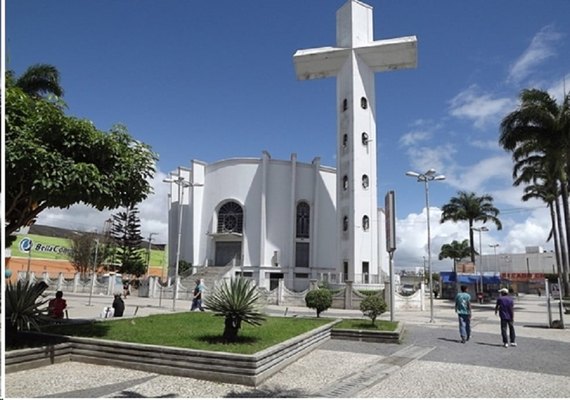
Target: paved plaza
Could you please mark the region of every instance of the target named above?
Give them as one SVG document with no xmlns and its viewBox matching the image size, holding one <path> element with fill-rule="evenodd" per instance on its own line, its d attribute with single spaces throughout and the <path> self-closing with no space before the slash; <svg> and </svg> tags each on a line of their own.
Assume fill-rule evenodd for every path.
<svg viewBox="0 0 570 400">
<path fill-rule="evenodd" d="M 533 295 L 522 295 L 516 300 L 515 319 L 518 347 L 502 348 L 498 317 L 494 316 L 493 304 L 474 305 L 472 339 L 465 344 L 461 344 L 452 302 L 445 300 L 434 300 L 434 321 L 430 322 L 430 311 L 396 311 L 395 319 L 405 322 L 406 330 L 402 344 L 380 344 L 333 340 L 328 341 L 309 354 L 294 362 L 256 388 L 162 375 L 141 371 L 71 362 L 5 375 L 5 394 L 7 398 L 51 397 L 56 398 L 133 397 L 209 398 L 214 397 L 517 397 L 570 398 L 570 330 L 547 329 L 546 298 Z M 92 297 L 90 307 L 87 295 L 67 295 L 70 318 L 96 318 L 104 306 L 110 305 L 112 298 L 107 296 Z M 128 297 L 125 316 L 172 312 L 172 300 L 163 299 L 159 308 L 159 299 Z M 266 313 L 274 315 L 315 315 L 314 311 L 301 307 L 267 306 Z M 328 310 L 322 316 L 361 317 L 361 312 L 354 310 Z M 176 301 L 177 311 L 187 310 L 191 304 L 187 301 Z M 381 319 L 390 319 L 387 312 Z"/>
</svg>

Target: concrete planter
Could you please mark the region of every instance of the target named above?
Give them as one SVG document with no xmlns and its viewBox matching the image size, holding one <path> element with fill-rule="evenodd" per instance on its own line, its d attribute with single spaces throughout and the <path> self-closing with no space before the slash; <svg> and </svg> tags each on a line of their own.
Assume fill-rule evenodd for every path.
<svg viewBox="0 0 570 400">
<path fill-rule="evenodd" d="M 371 342 L 392 343 L 401 343 L 402 337 L 404 330 L 404 324 L 400 321 L 395 331 L 360 330 L 354 329 L 349 329 L 333 328 L 331 331 L 331 339 L 347 340 Z"/>
<path fill-rule="evenodd" d="M 161 374 L 183 376 L 212 381 L 257 386 L 271 376 L 329 339 L 331 335 L 331 327 L 339 321 L 335 321 L 252 355 L 206 351 L 120 342 L 107 340 L 40 334 L 43 336 L 63 338 L 64 343 L 45 346 L 38 348 L 9 351 L 5 353 L 5 369 L 7 373 L 43 366 L 59 362 L 74 361 L 128 368 Z"/>
</svg>

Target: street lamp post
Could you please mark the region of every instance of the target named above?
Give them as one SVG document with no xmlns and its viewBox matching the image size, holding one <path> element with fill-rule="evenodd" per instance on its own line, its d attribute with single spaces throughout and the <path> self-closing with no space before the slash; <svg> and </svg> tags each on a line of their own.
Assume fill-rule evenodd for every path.
<svg viewBox="0 0 570 400">
<path fill-rule="evenodd" d="M 406 175 L 417 179 L 417 182 L 423 182 L 425 189 L 426 212 L 427 222 L 427 236 L 428 258 L 429 289 L 430 293 L 430 322 L 434 322 L 433 315 L 433 279 L 431 269 L 431 242 L 430 225 L 429 202 L 429 188 L 428 181 L 437 181 L 446 179 L 444 175 L 436 175 L 435 169 L 429 169 L 428 171 L 422 174 L 412 171 L 406 172 Z"/>
<path fill-rule="evenodd" d="M 188 187 L 195 186 L 201 186 L 203 185 L 194 184 L 185 180 L 183 176 L 179 174 L 177 178 L 168 178 L 163 180 L 163 182 L 168 183 L 175 183 L 178 187 L 178 203 L 179 201 L 178 214 L 179 218 L 178 223 L 178 233 L 177 246 L 175 266 L 174 287 L 173 294 L 173 310 L 175 310 L 176 304 L 176 300 L 178 293 L 178 278 L 179 272 L 180 252 L 182 232 L 183 201 L 184 190 L 183 189 Z"/>
<path fill-rule="evenodd" d="M 480 291 L 482 294 L 483 290 L 483 273 L 482 269 L 483 265 L 482 260 L 482 249 L 481 232 L 487 232 L 489 229 L 487 227 L 483 226 L 482 227 L 476 228 L 473 227 L 470 229 L 479 233 L 479 259 L 480 263 L 479 268 L 479 273 L 481 278 L 481 282 Z"/>
</svg>

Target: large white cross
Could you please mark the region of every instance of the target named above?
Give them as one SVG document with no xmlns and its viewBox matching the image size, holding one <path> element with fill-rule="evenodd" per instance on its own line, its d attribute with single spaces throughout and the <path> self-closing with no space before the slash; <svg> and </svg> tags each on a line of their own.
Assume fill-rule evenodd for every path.
<svg viewBox="0 0 570 400">
<path fill-rule="evenodd" d="M 337 246 L 339 265 L 350 281 L 367 274 L 378 274 L 378 233 L 376 149 L 375 98 L 374 72 L 416 67 L 417 40 L 415 36 L 373 41 L 373 16 L 372 7 L 357 0 L 350 0 L 337 11 L 337 46 L 299 50 L 293 55 L 297 78 L 303 80 L 337 76 L 337 108 L 338 112 L 337 155 L 337 216 L 339 233 Z"/>
</svg>

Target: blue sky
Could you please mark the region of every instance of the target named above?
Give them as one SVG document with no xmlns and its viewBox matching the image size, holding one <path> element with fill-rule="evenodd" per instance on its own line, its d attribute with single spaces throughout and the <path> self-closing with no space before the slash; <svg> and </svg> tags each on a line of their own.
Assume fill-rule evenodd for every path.
<svg viewBox="0 0 570 400">
<path fill-rule="evenodd" d="M 295 50 L 336 45 L 335 13 L 345 0 L 232 1 L 132 0 L 114 1 L 6 0 L 6 67 L 20 75 L 28 65 L 41 62 L 55 65 L 61 74 L 69 114 L 92 120 L 99 129 L 107 130 L 115 123 L 124 123 L 134 137 L 150 145 L 160 156 L 154 194 L 140 206 L 143 234 L 158 232 L 154 240 L 166 242 L 167 186 L 160 181 L 170 171 L 195 159 L 211 162 L 232 157 L 259 157 L 265 149 L 276 159 L 289 159 L 293 151 L 303 163 L 319 156 L 324 165 L 335 166 L 336 130 L 335 79 L 297 81 L 292 60 Z M 423 186 L 403 174 L 409 170 L 423 172 L 432 167 L 448 178 L 430 186 L 433 267 L 449 269 L 451 261 L 436 261 L 440 245 L 469 237 L 466 224 L 439 224 L 440 207 L 461 189 L 494 196 L 503 224 L 502 232 L 493 228 L 482 236 L 483 253 L 493 253 L 490 244 L 500 243 L 499 252 L 521 252 L 527 246 L 553 247 L 546 240 L 549 224 L 548 210 L 540 203 L 521 203 L 521 190 L 512 187 L 510 156 L 498 147 L 499 121 L 516 107 L 520 89 L 532 87 L 544 89 L 561 99 L 564 78 L 570 88 L 570 2 L 565 0 L 535 1 L 527 0 L 481 1 L 368 1 L 374 8 L 375 40 L 412 35 L 418 36 L 418 69 L 376 74 L 378 149 L 378 197 L 381 207 L 388 189 L 396 192 L 398 250 L 394 253 L 396 267 L 420 266 L 426 254 L 426 222 Z M 100 213 L 79 205 L 68 210 L 48 210 L 37 222 L 87 230 L 100 229 L 111 212 Z"/>
</svg>

